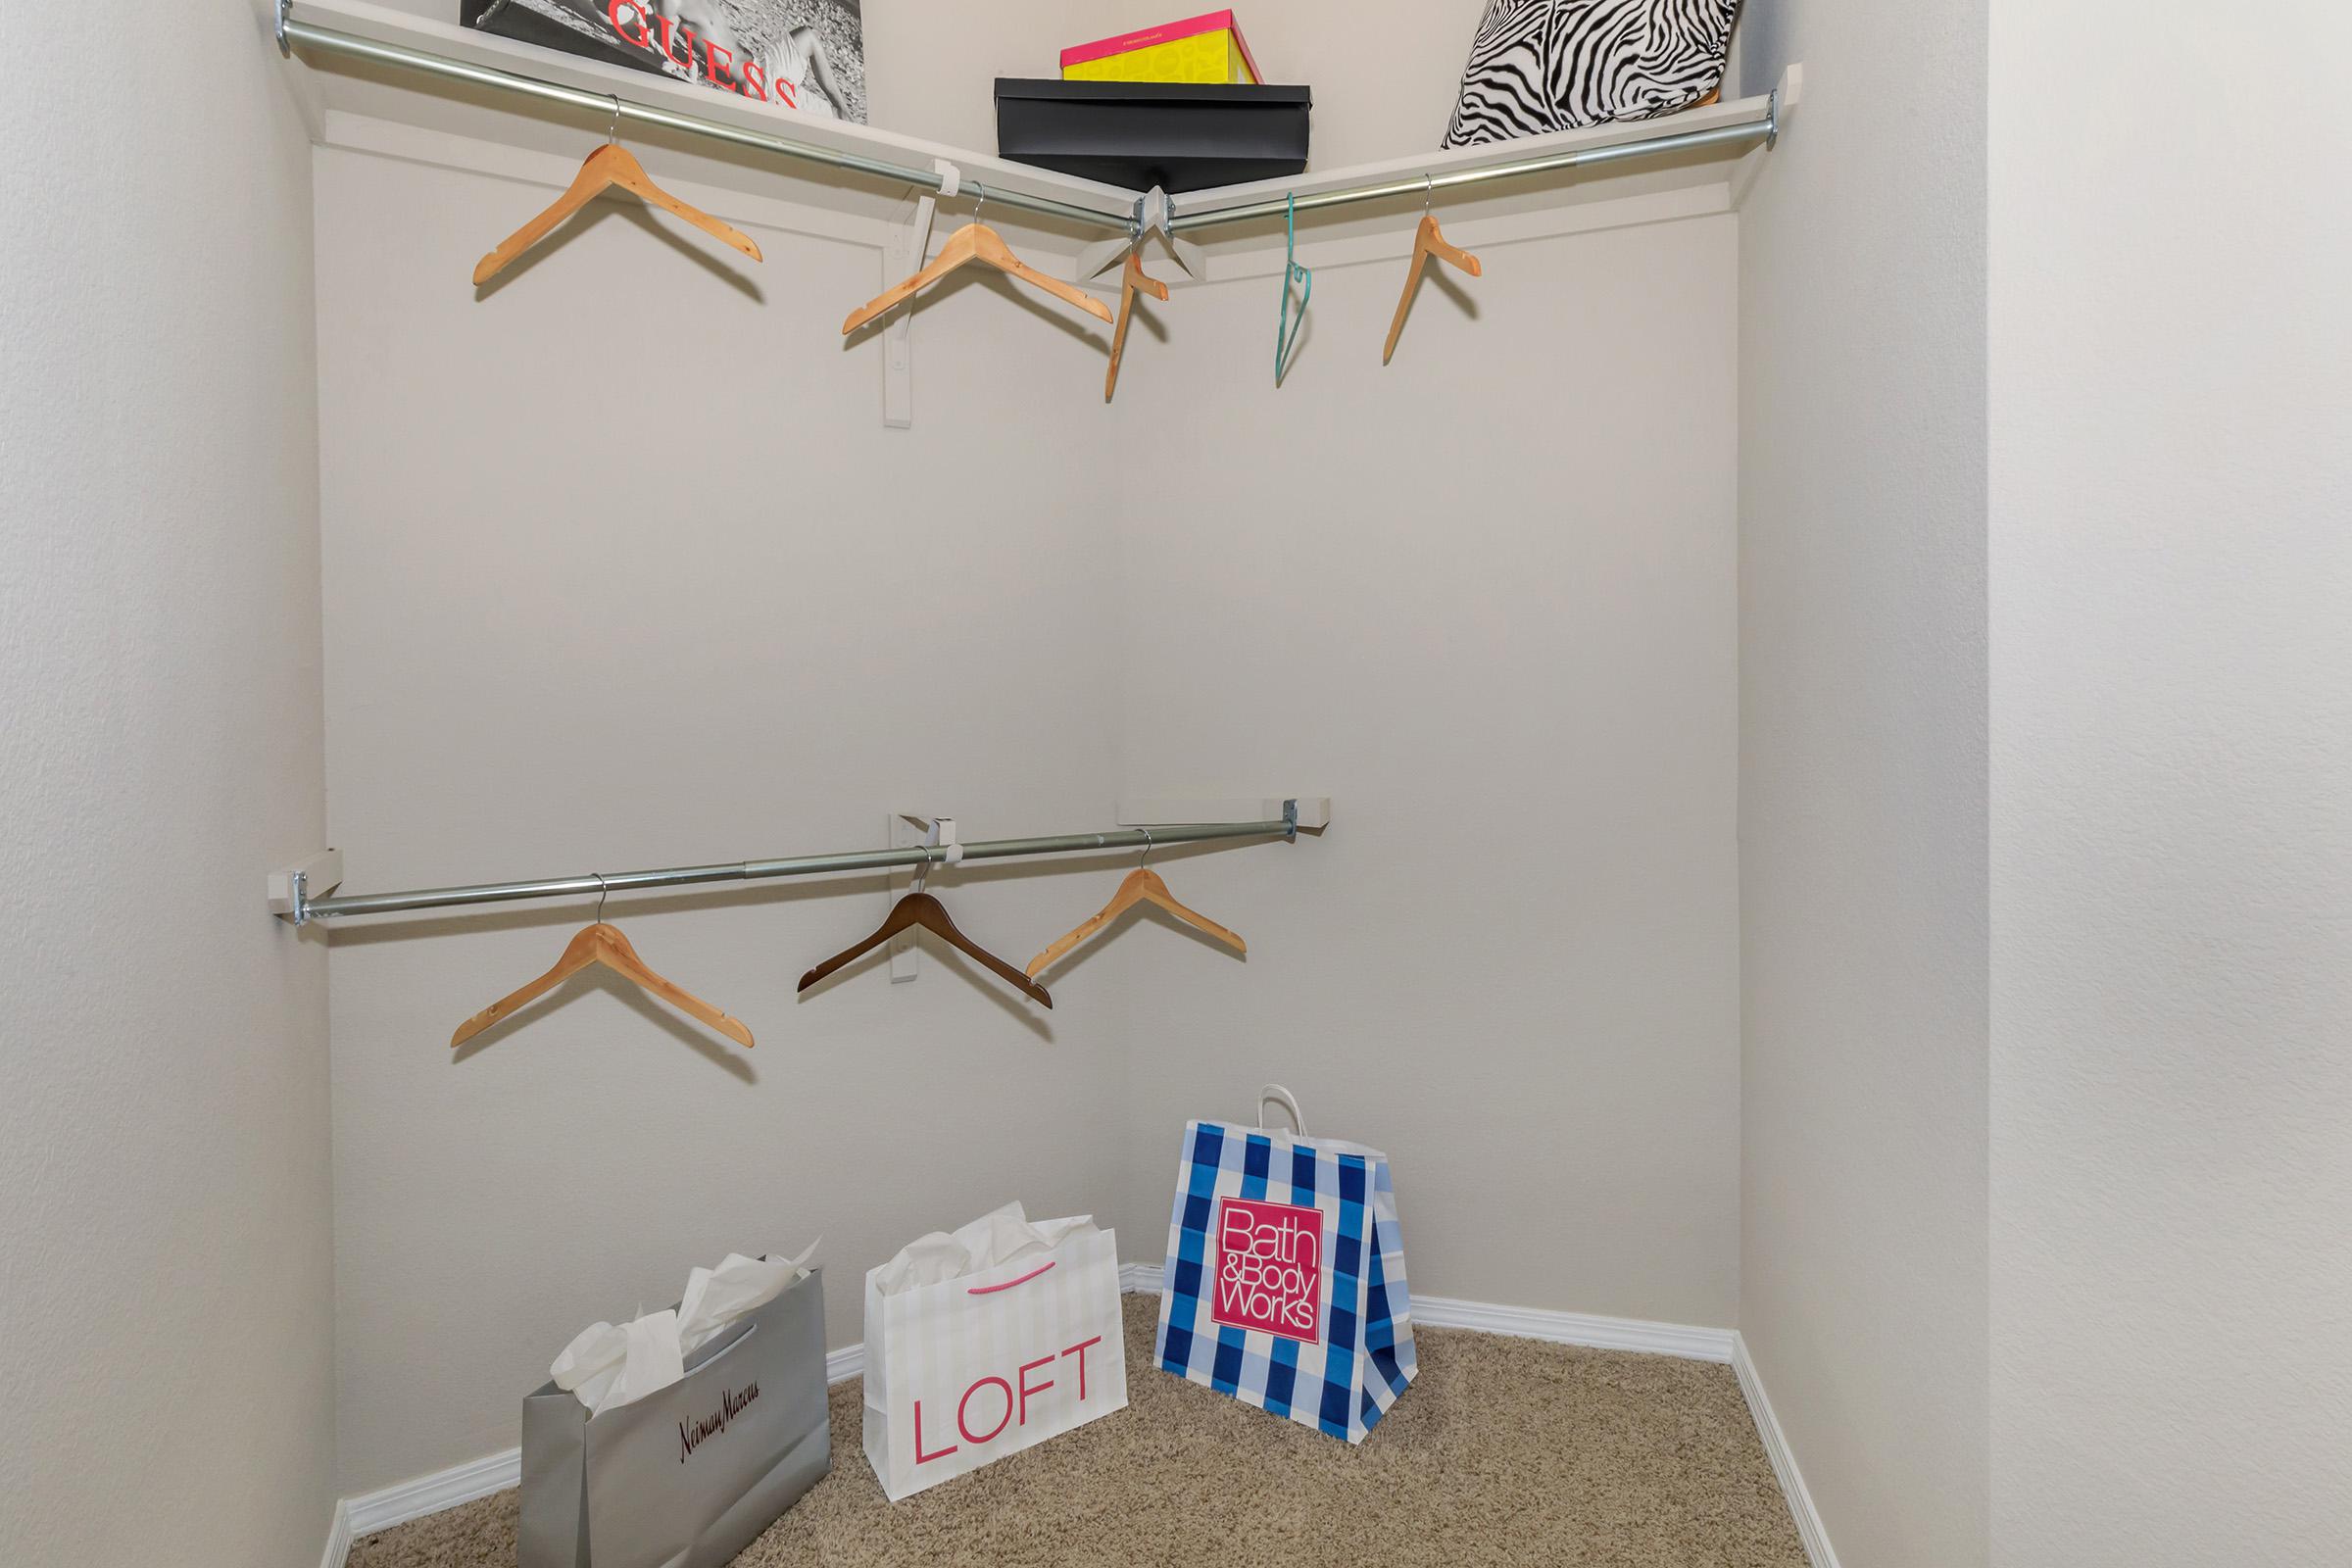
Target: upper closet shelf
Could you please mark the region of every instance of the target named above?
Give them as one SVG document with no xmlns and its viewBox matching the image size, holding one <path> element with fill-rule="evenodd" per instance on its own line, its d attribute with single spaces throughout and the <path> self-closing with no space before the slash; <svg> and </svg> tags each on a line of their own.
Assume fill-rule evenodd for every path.
<svg viewBox="0 0 2352 1568">
<path fill-rule="evenodd" d="M 1356 203 L 1441 193 L 1461 187 L 1635 160 L 1713 159 L 1771 144 L 1778 137 L 1778 92 L 1681 112 L 1665 120 L 1622 122 L 1461 148 L 1190 193 L 1172 199 L 1172 229 L 1181 231 L 1281 216 L 1294 205 L 1298 213 Z M 1705 177 L 1719 181 L 1719 170 Z"/>
<path fill-rule="evenodd" d="M 966 195 L 978 185 L 990 203 L 1013 207 L 1095 232 L 1126 227 L 1135 216 L 1135 192 L 851 122 L 804 115 L 649 73 L 632 71 L 357 0 L 280 0 L 280 46 L 312 67 L 318 109 L 486 140 L 519 140 L 539 151 L 570 143 L 516 137 L 512 120 L 492 117 L 536 105 L 564 105 L 579 112 L 569 122 L 605 127 L 616 112 L 624 135 L 652 129 L 682 134 L 714 159 L 745 152 L 789 160 L 819 186 L 834 185 L 838 196 L 808 192 L 814 204 L 882 212 L 910 186 L 936 192 L 943 185 L 942 164 L 953 167 Z M 741 188 L 772 190 L 773 164 L 762 159 Z"/>
<path fill-rule="evenodd" d="M 1132 232 L 1142 214 L 1142 193 L 849 122 L 808 116 L 356 0 L 280 0 L 280 45 L 309 63 L 318 110 L 549 152 L 570 144 L 511 113 L 536 104 L 569 106 L 572 122 L 593 120 L 682 138 L 706 158 L 708 182 L 771 193 L 772 159 L 788 160 L 805 178 L 794 199 L 879 217 L 913 190 L 936 193 L 951 180 L 993 204 L 1021 210 L 1075 237 Z M 1211 227 L 1279 219 L 1293 198 L 1301 212 L 1488 185 L 1521 203 L 1594 199 L 1590 180 L 1561 177 L 1575 172 L 1640 172 L 1639 187 L 1744 185 L 1742 155 L 1771 144 L 1794 100 L 1794 74 L 1773 93 L 1683 112 L 1666 120 L 1618 123 L 1182 194 L 1171 201 L 1169 227 L 1197 241 Z"/>
</svg>

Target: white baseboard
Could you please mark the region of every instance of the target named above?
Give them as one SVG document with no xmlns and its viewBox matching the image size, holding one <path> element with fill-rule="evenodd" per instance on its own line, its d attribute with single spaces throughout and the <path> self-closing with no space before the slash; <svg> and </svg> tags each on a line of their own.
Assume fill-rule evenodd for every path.
<svg viewBox="0 0 2352 1568">
<path fill-rule="evenodd" d="M 1732 1363 L 1766 1452 L 1781 1487 L 1812 1568 L 1840 1568 L 1822 1520 L 1815 1507 L 1743 1339 L 1735 1333 Z"/>
<path fill-rule="evenodd" d="M 1417 1296 L 1411 1300 L 1414 1322 L 1431 1327 L 1460 1328 L 1592 1348 L 1657 1353 L 1734 1365 L 1814 1568 L 1839 1568 L 1739 1336 L 1732 1330 Z M 340 1568 L 351 1540 L 519 1485 L 520 1449 L 513 1448 L 340 1502 L 322 1568 Z M 1131 1262 L 1120 1265 L 1120 1287 L 1127 1293 L 1159 1294 L 1164 1272 L 1161 1264 Z M 827 1353 L 827 1381 L 837 1383 L 862 1374 L 863 1347 L 858 1343 Z"/>
<path fill-rule="evenodd" d="M 519 1485 L 520 1451 L 516 1446 L 445 1470 L 344 1500 L 338 1507 L 339 1547 L 331 1538 L 325 1568 L 339 1568 L 350 1541 Z M 863 1348 L 860 1343 L 830 1351 L 826 1359 L 828 1384 L 861 1375 Z"/>
<path fill-rule="evenodd" d="M 1466 1329 L 1597 1348 L 1630 1350 L 1722 1363 L 1732 1361 L 1735 1336 L 1732 1330 L 1664 1322 L 1513 1306 L 1416 1295 L 1411 1299 L 1412 1318 L 1417 1325 Z"/>
<path fill-rule="evenodd" d="M 1412 1321 L 1419 1326 L 1459 1328 L 1590 1348 L 1631 1350 L 1723 1363 L 1734 1360 L 1734 1330 L 1498 1304 L 1415 1295 L 1411 1298 Z M 1120 1268 L 1123 1291 L 1157 1295 L 1162 1289 L 1164 1265 L 1129 1262 Z"/>
<path fill-rule="evenodd" d="M 444 1470 L 344 1500 L 350 1538 L 356 1539 L 519 1485 L 520 1449 L 514 1447 Z"/>
<path fill-rule="evenodd" d="M 321 1558 L 321 1568 L 343 1568 L 353 1540 L 348 1505 L 340 1499 L 334 1505 L 330 1522 L 330 1530 Z"/>
</svg>

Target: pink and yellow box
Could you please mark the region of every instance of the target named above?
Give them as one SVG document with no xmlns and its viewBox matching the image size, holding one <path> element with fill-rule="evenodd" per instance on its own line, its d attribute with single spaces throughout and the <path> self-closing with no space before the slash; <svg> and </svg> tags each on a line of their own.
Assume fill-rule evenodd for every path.
<svg viewBox="0 0 2352 1568">
<path fill-rule="evenodd" d="M 1255 85 L 1262 81 L 1232 11 L 1224 10 L 1064 49 L 1059 56 L 1062 79 L 1136 82 L 1166 82 Z"/>
</svg>

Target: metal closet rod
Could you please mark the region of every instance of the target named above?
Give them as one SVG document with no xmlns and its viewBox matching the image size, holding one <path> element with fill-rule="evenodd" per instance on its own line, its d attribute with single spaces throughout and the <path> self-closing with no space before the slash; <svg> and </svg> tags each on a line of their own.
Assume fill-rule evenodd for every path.
<svg viewBox="0 0 2352 1568">
<path fill-rule="evenodd" d="M 303 23 L 291 18 L 280 3 L 279 45 L 349 56 L 555 102 L 797 160 L 869 174 L 934 191 L 946 185 L 937 170 L 906 166 L 808 144 L 627 100 Z M 1416 194 L 1556 171 L 1746 142 L 1772 144 L 1777 137 L 1777 89 L 1761 117 L 1753 121 L 1540 156 L 1497 165 L 1396 179 L 1298 196 L 1295 210 L 1307 211 Z M 1133 193 L 1135 211 L 1115 214 L 966 180 L 960 187 L 993 204 L 1048 215 L 1120 233 L 1134 233 L 1141 220 L 1143 197 Z M 1187 212 L 1184 198 L 1171 199 L 1170 229 L 1179 231 L 1280 216 L 1293 206 L 1288 195 Z"/>
<path fill-rule="evenodd" d="M 1289 211 L 1304 212 L 1373 200 L 1390 199 L 1548 172 L 1744 142 L 1772 143 L 1777 137 L 1777 88 L 1761 117 L 1752 121 L 1601 146 L 1573 149 L 1498 165 L 1409 177 L 1297 196 L 1272 197 L 1240 204 L 1185 211 L 1185 198 L 1171 198 L 1171 231 L 1283 216 Z"/>
<path fill-rule="evenodd" d="M 946 180 L 936 170 L 909 167 L 801 142 L 599 93 L 315 25 L 286 17 L 280 22 L 280 45 L 348 56 L 588 110 L 801 161 L 881 176 L 935 191 L 942 189 Z M 1054 216 L 1124 233 L 1134 226 L 1131 213 L 1109 214 L 1046 197 L 1034 196 L 964 179 L 960 189 L 993 204 Z"/>
<path fill-rule="evenodd" d="M 298 878 L 290 916 L 298 926 L 312 919 L 397 912 L 518 900 L 719 882 L 893 868 L 949 859 L 949 846 L 917 846 L 738 862 L 318 899 L 305 897 Z M 975 842 L 959 846 L 961 860 L 1007 858 L 1126 848 L 1149 848 L 1224 839 L 1279 837 L 1297 838 L 1297 801 L 1286 801 L 1284 817 L 1259 821 L 1156 825 L 1145 828 Z"/>
</svg>

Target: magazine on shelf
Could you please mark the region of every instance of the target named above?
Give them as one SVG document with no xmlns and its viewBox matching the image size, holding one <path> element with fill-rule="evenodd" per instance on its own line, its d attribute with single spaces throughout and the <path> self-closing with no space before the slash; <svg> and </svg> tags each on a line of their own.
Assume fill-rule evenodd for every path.
<svg viewBox="0 0 2352 1568">
<path fill-rule="evenodd" d="M 461 0 L 462 24 L 514 39 L 671 76 L 813 116 L 867 122 L 860 0 Z"/>
</svg>

